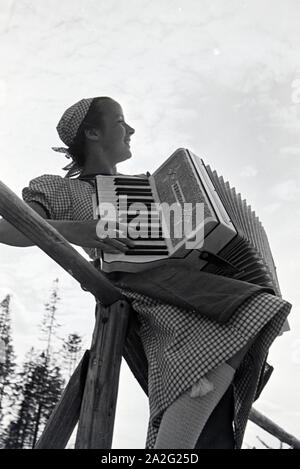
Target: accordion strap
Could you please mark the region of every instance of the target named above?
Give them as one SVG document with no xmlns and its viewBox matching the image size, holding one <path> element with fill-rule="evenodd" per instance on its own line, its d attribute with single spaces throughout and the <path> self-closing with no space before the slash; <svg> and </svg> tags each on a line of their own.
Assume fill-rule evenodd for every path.
<svg viewBox="0 0 300 469">
<path fill-rule="evenodd" d="M 223 269 L 229 273 L 232 274 L 236 274 L 244 272 L 235 266 L 235 265 L 214 253 L 210 251 L 206 250 L 199 250 L 200 253 L 199 258 L 217 266 Z"/>
</svg>

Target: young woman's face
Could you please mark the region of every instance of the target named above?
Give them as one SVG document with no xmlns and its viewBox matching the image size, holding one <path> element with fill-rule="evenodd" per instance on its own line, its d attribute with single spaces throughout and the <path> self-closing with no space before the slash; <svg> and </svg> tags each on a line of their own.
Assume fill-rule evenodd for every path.
<svg viewBox="0 0 300 469">
<path fill-rule="evenodd" d="M 103 118 L 103 124 L 99 141 L 104 151 L 109 154 L 111 161 L 115 164 L 130 158 L 132 155 L 130 149 L 130 137 L 136 131 L 126 123 L 121 106 L 116 101 L 111 100 L 100 104 Z"/>
</svg>

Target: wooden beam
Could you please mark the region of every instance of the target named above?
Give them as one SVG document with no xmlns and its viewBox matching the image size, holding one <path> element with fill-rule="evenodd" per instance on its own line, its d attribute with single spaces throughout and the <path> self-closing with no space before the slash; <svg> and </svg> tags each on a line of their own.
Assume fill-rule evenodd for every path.
<svg viewBox="0 0 300 469">
<path fill-rule="evenodd" d="M 10 223 L 14 226 L 53 259 L 75 279 L 80 283 L 82 287 L 90 292 L 104 305 L 109 305 L 121 299 L 123 297 L 115 287 L 93 266 L 71 246 L 65 238 L 30 207 L 24 202 L 2 182 L 0 180 L 0 214 Z"/>
<path fill-rule="evenodd" d="M 35 447 L 35 449 L 63 449 L 65 448 L 76 425 L 79 418 L 87 371 L 89 359 L 89 351 L 86 351 L 81 361 L 69 381 L 64 391 L 60 400 L 53 411 L 42 434 Z"/>
<path fill-rule="evenodd" d="M 252 407 L 249 417 L 251 421 L 284 443 L 288 444 L 290 446 L 295 449 L 300 449 L 300 440 L 288 433 L 270 419 L 259 412 Z"/>
<path fill-rule="evenodd" d="M 90 354 L 90 359 L 80 416 L 76 444 L 76 449 L 110 449 L 112 444 L 114 423 L 119 381 L 119 377 L 123 348 L 128 325 L 128 321 L 130 312 L 130 305 L 124 301 L 119 301 L 109 307 L 99 306 L 96 318 L 96 322 Z"/>
</svg>

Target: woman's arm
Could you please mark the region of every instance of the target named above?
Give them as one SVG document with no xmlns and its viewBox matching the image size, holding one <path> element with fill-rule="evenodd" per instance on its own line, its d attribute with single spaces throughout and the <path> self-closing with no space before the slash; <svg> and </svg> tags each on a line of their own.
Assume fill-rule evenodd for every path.
<svg viewBox="0 0 300 469">
<path fill-rule="evenodd" d="M 82 221 L 50 220 L 50 219 L 46 221 L 58 231 L 71 243 L 86 247 L 99 247 L 96 232 L 96 222 L 93 221 L 89 222 Z M 0 223 L 0 243 L 18 247 L 24 247 L 33 246 L 34 243 L 7 221 L 1 218 Z"/>
<path fill-rule="evenodd" d="M 82 247 L 103 249 L 107 252 L 118 252 L 127 250 L 127 246 L 133 244 L 126 239 L 115 239 L 99 240 L 96 231 L 97 220 L 83 221 L 55 220 L 47 219 L 47 213 L 43 207 L 39 204 L 34 202 L 27 204 L 36 211 L 41 216 L 46 219 L 48 223 L 56 229 L 66 239 L 71 243 Z M 12 225 L 4 219 L 0 219 L 0 243 L 18 247 L 25 247 L 32 246 L 35 244 Z"/>
<path fill-rule="evenodd" d="M 28 239 L 20 232 L 4 219 L 0 219 L 0 243 L 6 244 L 11 246 L 24 247 L 31 246 L 34 244 Z"/>
</svg>

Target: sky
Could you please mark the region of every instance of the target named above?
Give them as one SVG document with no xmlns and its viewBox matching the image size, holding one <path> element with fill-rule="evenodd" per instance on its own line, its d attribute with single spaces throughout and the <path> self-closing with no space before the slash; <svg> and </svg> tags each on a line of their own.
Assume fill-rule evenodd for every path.
<svg viewBox="0 0 300 469">
<path fill-rule="evenodd" d="M 42 174 L 64 174 L 61 168 L 67 163 L 63 155 L 51 151 L 51 147 L 61 145 L 55 127 L 65 109 L 83 97 L 110 96 L 121 104 L 127 121 L 136 130 L 131 142 L 133 158 L 118 167 L 121 172 L 132 174 L 155 170 L 176 148 L 184 147 L 193 151 L 241 192 L 257 213 L 267 232 L 277 270 L 283 298 L 293 304 L 290 320 L 291 331 L 276 339 L 269 353 L 269 363 L 275 367 L 271 380 L 254 406 L 300 439 L 299 385 L 300 381 L 300 296 L 298 274 L 300 223 L 299 211 L 300 195 L 300 4 L 298 0 L 66 0 L 0 0 L 0 142 L 1 180 L 19 195 L 31 179 Z M 31 345 L 39 346 L 37 328 L 54 279 L 59 278 L 61 300 L 58 314 L 61 335 L 76 332 L 82 335 L 88 349 L 94 318 L 94 301 L 91 295 L 81 290 L 78 284 L 56 264 L 37 248 L 17 248 L 0 245 L 0 300 L 9 292 L 13 295 L 12 306 L 14 345 L 20 360 Z M 146 440 L 148 402 L 123 360 L 113 443 L 113 448 L 143 448 Z M 276 441 L 250 423 L 245 436 L 245 445 L 261 447 L 257 435 L 277 448 Z"/>
</svg>

